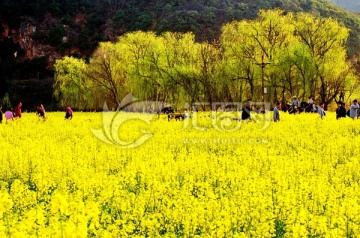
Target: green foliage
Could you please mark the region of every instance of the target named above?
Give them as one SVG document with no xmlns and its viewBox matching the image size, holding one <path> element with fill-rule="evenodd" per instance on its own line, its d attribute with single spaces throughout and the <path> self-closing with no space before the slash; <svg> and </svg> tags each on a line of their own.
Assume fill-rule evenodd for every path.
<svg viewBox="0 0 360 238">
<path fill-rule="evenodd" d="M 3 109 L 2 110 L 4 111 L 8 109 L 9 107 L 10 109 L 12 105 L 11 104 L 10 98 L 8 93 L 6 93 L 2 99 L 0 101 L 0 107 L 1 105 Z"/>
<path fill-rule="evenodd" d="M 46 14 L 50 13 L 63 24 L 70 25 L 70 29 L 81 35 L 89 41 L 86 45 L 92 50 L 103 39 L 107 39 L 110 31 L 113 37 L 119 36 L 129 31 L 144 30 L 150 30 L 160 33 L 169 31 L 176 32 L 194 32 L 197 40 L 210 42 L 219 37 L 221 33 L 220 29 L 223 24 L 233 20 L 254 19 L 261 9 L 271 9 L 280 8 L 286 11 L 300 12 L 305 11 L 321 17 L 334 17 L 351 29 L 352 33 L 348 43 L 350 53 L 358 52 L 360 19 L 325 0 L 305 0 L 289 1 L 275 0 L 213 1 L 187 0 L 183 1 L 172 0 L 168 1 L 152 1 L 136 0 L 130 1 L 118 0 L 104 1 L 98 0 L 94 1 L 76 0 L 71 1 L 55 0 L 48 1 L 40 0 L 31 1 L 25 0 L 15 0 L 13 1 L 1 1 L 0 6 L 0 19 L 5 18 L 12 25 L 19 25 L 20 19 L 24 16 L 31 16 L 41 22 Z M 86 14 L 87 20 L 85 28 L 73 25 L 70 19 L 74 19 L 79 13 Z M 57 46 L 59 42 L 53 39 L 49 41 Z M 349 1 L 345 3 L 354 7 L 357 3 L 351 3 Z M 84 41 L 80 40 L 77 46 L 82 47 Z M 90 52 L 83 49 L 86 54 Z"/>
<path fill-rule="evenodd" d="M 95 92 L 95 89 L 92 82 L 86 78 L 85 73 L 86 75 L 87 66 L 83 60 L 78 59 L 70 57 L 66 57 L 61 60 L 57 60 L 55 65 L 56 73 L 54 88 L 54 95 L 59 101 L 60 106 L 64 107 L 70 105 L 75 108 L 84 109 L 91 109 L 95 106 L 100 106 L 96 104 L 96 98 L 91 94 Z"/>
<path fill-rule="evenodd" d="M 152 98 L 160 97 L 175 100 L 201 100 L 195 97 L 209 100 L 206 90 L 211 88 L 204 86 L 204 82 L 220 80 L 222 86 L 216 86 L 216 90 L 212 89 L 219 99 L 225 98 L 240 99 L 253 95 L 259 94 L 260 83 L 257 79 L 261 76 L 261 68 L 253 62 L 260 60 L 262 50 L 256 47 L 266 47 L 265 60 L 276 61 L 272 66 L 266 67 L 265 77 L 271 86 L 269 99 L 275 100 L 275 95 L 285 93 L 306 94 L 317 91 L 315 83 L 303 84 L 311 78 L 317 77 L 313 69 L 315 63 L 307 55 L 303 58 L 291 51 L 293 47 L 304 50 L 304 46 L 300 46 L 292 40 L 282 43 L 276 31 L 271 31 L 273 39 L 264 39 L 265 30 L 259 32 L 258 40 L 263 37 L 262 46 L 247 34 L 260 27 L 253 22 L 260 10 L 273 9 L 281 9 L 285 12 L 307 12 L 319 18 L 329 18 L 336 19 L 339 24 L 349 29 L 349 36 L 346 40 L 346 50 L 348 59 L 360 53 L 360 17 L 344 10 L 325 0 L 297 0 L 293 1 L 277 0 L 244 0 L 240 1 L 194 0 L 147 1 L 143 0 L 112 0 L 108 1 L 98 0 L 91 1 L 87 0 L 32 0 L 6 0 L 0 2 L 0 20 L 7 23 L 11 28 L 18 29 L 24 20 L 37 26 L 37 30 L 33 35 L 34 44 L 51 44 L 61 55 L 67 55 L 74 50 L 79 50 L 79 57 L 88 59 L 92 56 L 101 41 L 115 42 L 118 37 L 130 32 L 140 30 L 146 31 L 150 30 L 164 36 L 166 32 L 179 32 L 183 33 L 192 32 L 195 41 L 190 44 L 195 48 L 200 47 L 197 42 L 215 42 L 223 37 L 221 27 L 229 22 L 247 20 L 254 23 L 254 29 L 242 29 L 245 33 L 243 41 L 248 43 L 247 48 L 232 47 L 234 58 L 226 55 L 228 62 L 221 60 L 216 65 L 216 77 L 211 79 L 199 71 L 190 73 L 183 70 L 187 67 L 198 67 L 205 61 L 187 62 L 179 60 L 177 67 L 170 71 L 167 79 L 171 78 L 182 79 L 174 85 L 171 80 L 165 80 L 161 66 L 157 72 L 152 72 L 151 78 L 159 77 L 163 79 L 159 91 L 166 87 L 177 93 L 162 94 L 152 89 L 152 93 L 145 93 Z M 13 68 L 19 67 L 13 63 L 0 71 L 7 73 L 3 76 L 5 81 L 18 78 L 27 72 L 14 72 Z M 255 48 L 254 54 L 240 60 L 241 52 Z M 304 81 L 300 85 L 306 86 L 307 90 L 300 92 L 298 77 Z M 2 82 L 1 96 L 10 89 Z M 156 85 L 155 81 L 140 81 L 148 85 Z M 45 75 L 48 66 L 44 66 L 39 75 Z M 147 63 L 156 68 L 147 61 L 151 60 L 151 55 L 145 57 Z M 286 81 L 287 85 L 279 85 L 279 80 Z M 282 47 L 277 44 L 288 44 L 289 47 Z M 264 21 L 264 27 L 272 27 Z M 195 49 L 196 58 L 201 59 L 199 55 Z M 193 92 L 199 89 L 199 97 Z M 298 60 L 308 62 L 300 65 Z M 285 30 L 274 25 L 274 29 Z M 291 25 L 285 24 L 290 32 Z M 63 36 L 67 36 L 67 41 L 63 41 Z M 279 69 L 280 64 L 287 67 Z M 283 75 L 281 80 L 276 74 Z M 5 57 L 12 57 L 13 53 L 9 54 Z M 229 48 L 224 50 L 230 54 Z M 226 73 L 226 78 L 220 75 Z M 197 82 L 192 85 L 187 82 Z M 225 49 L 220 45 L 221 50 Z M 289 35 L 294 38 L 294 34 Z M 308 68 L 303 67 L 308 64 Z"/>
<path fill-rule="evenodd" d="M 65 35 L 65 30 L 63 25 L 58 25 L 49 31 L 48 39 L 48 43 L 55 46 L 58 46 L 63 43 L 63 38 Z"/>
<path fill-rule="evenodd" d="M 263 100 L 273 102 L 281 100 L 285 102 L 293 95 L 298 95 L 302 101 L 312 94 L 319 101 L 324 101 L 327 105 L 344 89 L 353 87 L 358 82 L 350 65 L 346 60 L 346 50 L 345 43 L 350 32 L 332 18 L 316 18 L 310 14 L 300 13 L 296 14 L 290 13 L 286 14 L 280 10 L 261 11 L 255 20 L 234 22 L 224 25 L 220 41 L 212 43 L 197 43 L 193 33 L 173 33 L 167 32 L 161 35 L 156 35 L 152 32 L 133 32 L 120 37 L 116 43 L 105 42 L 101 44 L 91 59 L 88 65 L 81 75 L 67 72 L 58 74 L 63 76 L 57 78 L 58 84 L 63 85 L 69 78 L 86 81 L 84 91 L 90 91 L 92 95 L 98 94 L 97 89 L 101 89 L 102 97 L 112 108 L 116 108 L 124 96 L 130 93 L 143 100 L 167 101 L 179 106 L 185 103 L 208 102 L 211 106 L 212 102 L 241 101 L 251 97 L 254 101 L 262 101 L 262 84 L 269 89 Z M 57 64 L 57 68 L 65 67 L 79 70 L 78 61 L 69 61 Z M 73 85 L 67 85 L 65 89 L 58 90 L 64 97 L 73 91 L 67 92 Z"/>
</svg>

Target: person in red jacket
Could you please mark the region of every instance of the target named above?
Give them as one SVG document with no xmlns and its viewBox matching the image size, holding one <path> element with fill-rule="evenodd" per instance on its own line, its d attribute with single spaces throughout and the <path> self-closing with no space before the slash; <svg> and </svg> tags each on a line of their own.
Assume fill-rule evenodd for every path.
<svg viewBox="0 0 360 238">
<path fill-rule="evenodd" d="M 20 101 L 14 109 L 14 115 L 15 113 L 14 117 L 18 117 L 21 118 L 22 112 L 21 110 L 22 104 Z"/>
</svg>

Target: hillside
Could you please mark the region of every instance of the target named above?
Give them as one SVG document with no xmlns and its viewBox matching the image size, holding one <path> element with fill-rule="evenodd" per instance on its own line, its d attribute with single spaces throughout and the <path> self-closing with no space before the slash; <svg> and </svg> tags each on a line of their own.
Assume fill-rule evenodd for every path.
<svg viewBox="0 0 360 238">
<path fill-rule="evenodd" d="M 352 12 L 356 12 L 359 13 L 360 11 L 360 1 L 350 0 L 328 0 L 339 6 L 347 10 Z"/>
<path fill-rule="evenodd" d="M 198 41 L 212 41 L 218 38 L 223 24 L 230 21 L 255 18 L 260 9 L 268 9 L 279 8 L 289 11 L 301 11 L 310 12 L 317 16 L 336 18 L 351 30 L 351 34 L 348 44 L 348 54 L 351 56 L 360 52 L 360 18 L 344 10 L 325 0 L 301 0 L 297 1 L 277 0 L 173 0 L 166 1 L 160 0 L 155 1 L 135 0 L 92 0 L 75 0 L 71 1 L 55 0 L 51 1 L 39 0 L 0 1 L 0 32 L 2 32 L 0 36 L 0 99 L 8 92 L 13 102 L 23 97 L 29 98 L 25 105 L 32 105 L 35 99 L 49 105 L 52 101 L 51 83 L 54 76 L 51 66 L 55 60 L 66 55 L 71 55 L 88 59 L 100 41 L 116 41 L 118 37 L 126 32 L 138 30 L 153 31 L 159 34 L 166 31 L 186 32 L 190 31 L 194 32 Z"/>
</svg>

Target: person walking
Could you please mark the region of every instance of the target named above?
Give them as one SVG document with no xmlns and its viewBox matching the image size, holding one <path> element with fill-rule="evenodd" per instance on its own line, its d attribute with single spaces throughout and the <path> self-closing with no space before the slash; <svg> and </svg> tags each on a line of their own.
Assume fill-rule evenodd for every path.
<svg viewBox="0 0 360 238">
<path fill-rule="evenodd" d="M 356 115 L 357 117 L 357 112 L 359 108 L 359 105 L 357 99 L 355 99 L 350 107 L 349 112 L 349 114 L 350 118 L 355 119 Z"/>
<path fill-rule="evenodd" d="M 244 120 L 250 120 L 251 118 L 251 113 L 250 115 L 251 107 L 251 103 L 252 102 L 248 101 L 246 102 L 245 103 L 245 107 L 243 107 L 242 111 L 242 115 L 241 119 Z"/>
<path fill-rule="evenodd" d="M 299 102 L 297 97 L 295 96 L 292 97 L 291 105 L 292 109 L 291 113 L 295 114 L 295 113 L 299 112 L 300 113 L 299 109 L 298 111 L 299 106 Z"/>
<path fill-rule="evenodd" d="M 324 106 L 325 106 L 324 102 L 321 102 L 318 108 L 318 114 L 319 114 L 321 119 L 323 119 L 325 116 L 326 115 L 324 110 Z"/>
<path fill-rule="evenodd" d="M 280 120 L 280 114 L 279 110 L 281 109 L 281 103 L 279 102 L 277 102 L 275 108 L 274 106 L 273 115 L 274 122 L 279 122 Z"/>
<path fill-rule="evenodd" d="M 16 117 L 21 118 L 22 114 L 22 104 L 20 101 L 14 109 L 14 117 Z"/>
<path fill-rule="evenodd" d="M 344 103 L 342 101 L 338 101 L 337 104 L 338 108 L 337 106 L 336 113 L 336 119 L 338 120 L 339 118 L 346 117 L 346 108 L 344 107 Z"/>
</svg>

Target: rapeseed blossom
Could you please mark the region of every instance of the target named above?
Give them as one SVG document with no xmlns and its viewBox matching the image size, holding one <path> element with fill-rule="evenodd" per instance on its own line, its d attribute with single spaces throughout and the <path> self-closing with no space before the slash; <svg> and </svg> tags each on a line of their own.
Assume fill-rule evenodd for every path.
<svg viewBox="0 0 360 238">
<path fill-rule="evenodd" d="M 244 122 L 235 125 L 236 121 L 214 122 L 211 113 L 198 113 L 196 120 L 168 122 L 166 115 L 154 116 L 149 124 L 138 120 L 129 121 L 111 134 L 118 133 L 121 140 L 129 143 L 137 139 L 145 129 L 153 136 L 135 148 L 124 148 L 99 140 L 91 130 L 106 128 L 99 113 L 77 113 L 72 121 L 64 120 L 62 113 L 47 113 L 47 121 L 39 120 L 34 114 L 24 113 L 21 119 L 0 125 L 0 237 L 142 237 L 146 236 L 225 237 L 356 237 L 360 232 L 360 160 L 360 120 L 336 120 L 334 114 L 329 112 L 325 120 L 320 120 L 316 114 L 283 115 L 280 123 L 270 123 L 259 117 L 257 121 Z M 128 112 L 117 116 L 129 117 Z"/>
</svg>

